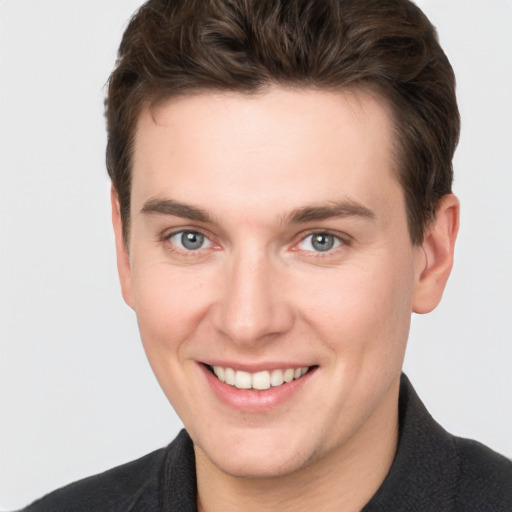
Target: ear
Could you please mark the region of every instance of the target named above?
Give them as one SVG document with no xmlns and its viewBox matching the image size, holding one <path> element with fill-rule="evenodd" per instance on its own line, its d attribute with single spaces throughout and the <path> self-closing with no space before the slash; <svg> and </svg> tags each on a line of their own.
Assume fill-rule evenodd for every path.
<svg viewBox="0 0 512 512">
<path fill-rule="evenodd" d="M 430 312 L 439 304 L 453 265 L 454 248 L 459 226 L 460 205 L 456 195 L 448 194 L 441 199 L 435 218 L 427 228 L 422 245 L 423 255 L 422 262 L 413 297 L 413 312 L 422 314 Z"/>
<path fill-rule="evenodd" d="M 121 217 L 119 199 L 116 190 L 112 186 L 111 191 L 112 221 L 114 230 L 118 271 L 121 287 L 123 297 L 128 306 L 130 306 L 133 310 L 132 278 L 131 271 L 131 267 L 128 250 L 124 239 L 122 218 Z"/>
</svg>

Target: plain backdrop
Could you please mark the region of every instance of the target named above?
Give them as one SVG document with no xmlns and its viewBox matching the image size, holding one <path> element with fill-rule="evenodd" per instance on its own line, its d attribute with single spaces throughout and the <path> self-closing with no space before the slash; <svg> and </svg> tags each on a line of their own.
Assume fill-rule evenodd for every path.
<svg viewBox="0 0 512 512">
<path fill-rule="evenodd" d="M 167 444 L 182 427 L 152 375 L 140 343 L 135 317 L 122 300 L 117 280 L 108 198 L 109 184 L 104 167 L 105 133 L 103 115 L 104 85 L 112 68 L 124 25 L 140 0 L 0 0 L 0 509 L 15 509 L 58 486 L 133 459 Z M 405 369 L 434 418 L 455 434 L 475 438 L 512 457 L 512 297 L 512 2 L 508 0 L 421 0 L 420 5 L 438 28 L 441 41 L 456 71 L 463 130 L 455 161 L 455 190 L 462 202 L 462 223 L 453 274 L 440 307 L 429 316 L 414 316 Z"/>
</svg>

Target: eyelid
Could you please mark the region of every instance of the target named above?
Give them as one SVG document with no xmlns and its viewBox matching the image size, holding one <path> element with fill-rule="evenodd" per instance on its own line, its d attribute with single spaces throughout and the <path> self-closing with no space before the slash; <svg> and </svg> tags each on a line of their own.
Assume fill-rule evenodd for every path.
<svg viewBox="0 0 512 512">
<path fill-rule="evenodd" d="M 163 231 L 159 237 L 159 241 L 168 244 L 167 247 L 170 251 L 177 253 L 184 256 L 197 256 L 207 250 L 217 246 L 212 236 L 204 231 L 203 229 L 195 227 L 180 226 L 179 228 Z M 204 239 L 208 241 L 209 245 L 195 250 L 188 250 L 185 248 L 180 247 L 170 240 L 175 236 L 184 233 L 197 233 L 204 237 Z"/>
<path fill-rule="evenodd" d="M 201 235 L 210 240 L 213 238 L 201 228 L 189 226 L 178 226 L 180 227 L 171 228 L 163 230 L 159 235 L 159 239 L 163 241 L 168 240 L 172 237 L 180 233 L 188 232 L 201 234 Z"/>
<path fill-rule="evenodd" d="M 177 238 L 176 242 L 173 241 L 172 243 L 179 246 L 180 250 L 184 250 L 186 252 L 197 252 L 203 249 L 206 249 L 212 246 L 212 243 L 210 239 L 201 233 L 193 231 L 187 230 L 182 230 L 175 233 L 168 238 L 171 242 L 175 238 Z M 185 234 L 189 234 L 200 235 L 201 238 L 204 244 L 205 245 L 197 249 L 188 249 L 185 247 L 180 247 L 183 245 L 181 240 L 178 240 Z"/>
<path fill-rule="evenodd" d="M 292 245 L 292 250 L 306 252 L 315 257 L 326 257 L 334 254 L 341 248 L 346 247 L 351 245 L 352 238 L 350 235 L 327 229 L 312 229 L 304 233 L 302 233 L 296 238 L 300 238 Z M 300 243 L 304 242 L 307 238 L 316 235 L 328 235 L 333 237 L 339 241 L 339 245 L 324 252 L 320 251 L 309 250 L 301 249 L 298 247 Z"/>
</svg>

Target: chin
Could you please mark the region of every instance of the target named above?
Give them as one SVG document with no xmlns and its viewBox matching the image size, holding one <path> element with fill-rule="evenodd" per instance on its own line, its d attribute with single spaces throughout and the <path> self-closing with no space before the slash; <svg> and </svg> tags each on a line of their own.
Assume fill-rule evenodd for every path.
<svg viewBox="0 0 512 512">
<path fill-rule="evenodd" d="M 252 457 L 231 457 L 228 459 L 223 457 L 218 461 L 212 459 L 212 462 L 224 473 L 236 478 L 257 479 L 272 479 L 285 477 L 302 469 L 307 465 L 307 459 L 300 454 L 296 454 L 291 457 L 270 457 L 268 454 L 263 457 L 252 454 Z"/>
<path fill-rule="evenodd" d="M 260 479 L 284 477 L 297 471 L 308 465 L 314 455 L 315 450 L 296 440 L 292 440 L 289 436 L 267 436 L 251 432 L 247 440 L 247 435 L 231 436 L 221 439 L 208 435 L 206 443 L 202 443 L 200 439 L 194 442 L 196 449 L 220 470 L 224 473 L 237 478 Z"/>
</svg>

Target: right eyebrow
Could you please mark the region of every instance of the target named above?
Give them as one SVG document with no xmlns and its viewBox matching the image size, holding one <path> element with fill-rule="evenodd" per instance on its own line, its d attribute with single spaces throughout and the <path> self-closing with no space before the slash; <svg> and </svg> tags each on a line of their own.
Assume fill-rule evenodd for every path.
<svg viewBox="0 0 512 512">
<path fill-rule="evenodd" d="M 180 217 L 195 221 L 207 223 L 211 222 L 211 218 L 207 211 L 187 204 L 178 202 L 171 199 L 151 198 L 145 202 L 143 208 L 141 209 L 141 213 L 146 214 L 156 214 Z"/>
</svg>

